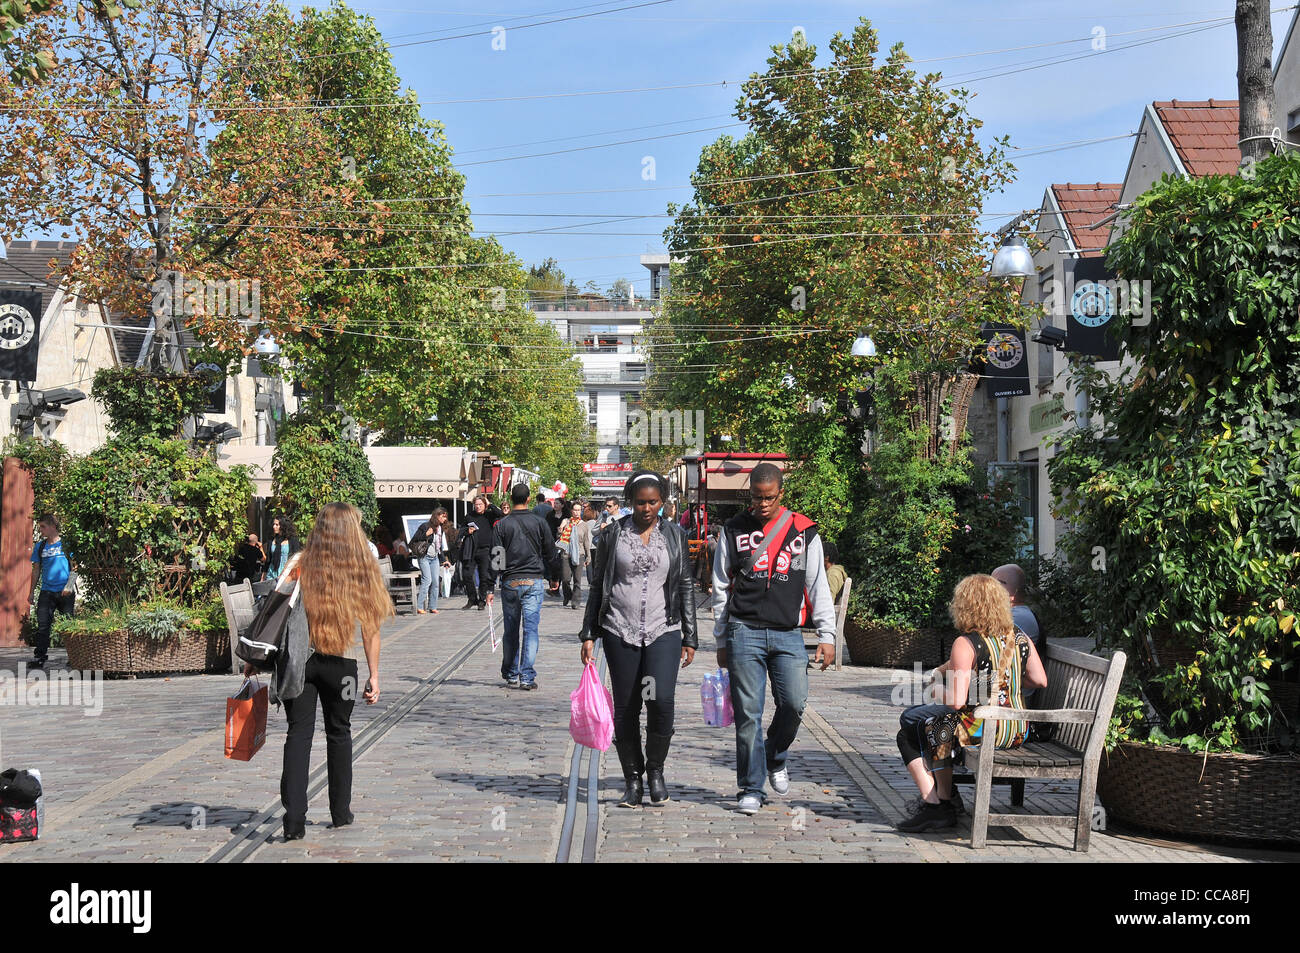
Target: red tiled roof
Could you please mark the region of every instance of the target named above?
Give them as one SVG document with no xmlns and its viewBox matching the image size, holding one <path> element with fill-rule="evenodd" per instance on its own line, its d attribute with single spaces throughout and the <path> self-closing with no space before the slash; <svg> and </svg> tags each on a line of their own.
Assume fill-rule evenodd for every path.
<svg viewBox="0 0 1300 953">
<path fill-rule="evenodd" d="M 1075 246 L 1083 256 L 1090 257 L 1102 254 L 1107 243 L 1111 228 L 1110 223 L 1093 229 L 1087 227 L 1113 214 L 1121 193 L 1121 184 L 1113 183 L 1075 184 L 1052 184 L 1052 193 L 1064 219 L 1064 223 Z M 1044 221 L 1043 225 L 1048 229 L 1059 227 L 1060 222 Z"/>
<path fill-rule="evenodd" d="M 1153 102 L 1157 115 L 1189 175 L 1236 174 L 1241 156 L 1237 143 L 1239 118 L 1238 103 L 1234 100 L 1182 101 Z"/>
</svg>

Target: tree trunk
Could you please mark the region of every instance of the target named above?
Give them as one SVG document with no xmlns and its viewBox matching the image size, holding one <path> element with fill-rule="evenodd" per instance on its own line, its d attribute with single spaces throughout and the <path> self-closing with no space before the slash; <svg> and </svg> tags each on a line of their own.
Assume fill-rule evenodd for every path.
<svg viewBox="0 0 1300 953">
<path fill-rule="evenodd" d="M 1258 160 L 1272 154 L 1272 145 L 1267 138 L 1274 129 L 1274 95 L 1272 57 L 1273 40 L 1268 0 L 1237 0 L 1235 15 L 1238 58 L 1239 145 L 1243 160 Z"/>
</svg>

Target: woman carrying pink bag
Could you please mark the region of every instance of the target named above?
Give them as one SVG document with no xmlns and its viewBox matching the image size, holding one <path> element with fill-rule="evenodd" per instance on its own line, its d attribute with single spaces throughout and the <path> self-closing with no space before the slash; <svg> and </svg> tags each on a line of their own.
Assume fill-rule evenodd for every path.
<svg viewBox="0 0 1300 953">
<path fill-rule="evenodd" d="M 667 494 L 666 480 L 656 472 L 638 471 L 628 479 L 623 493 L 633 513 L 607 525 L 601 532 L 581 637 L 584 678 L 595 677 L 591 663 L 596 639 L 601 637 L 613 688 L 613 738 L 627 786 L 619 807 L 640 807 L 647 785 L 652 806 L 669 801 L 664 775 L 664 765 L 674 725 L 674 698 L 678 670 L 693 661 L 697 644 L 693 569 L 685 532 L 672 521 L 658 515 Z M 647 708 L 645 748 L 641 738 L 641 708 Z"/>
</svg>

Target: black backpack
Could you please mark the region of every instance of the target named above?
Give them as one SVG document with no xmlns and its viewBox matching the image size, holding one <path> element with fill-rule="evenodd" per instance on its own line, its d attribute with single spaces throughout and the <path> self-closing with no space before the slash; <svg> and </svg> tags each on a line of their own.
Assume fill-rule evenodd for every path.
<svg viewBox="0 0 1300 953">
<path fill-rule="evenodd" d="M 287 592 L 276 588 L 264 598 L 254 618 L 240 636 L 235 652 L 237 657 L 264 672 L 273 669 L 285 645 L 287 630 L 290 616 L 299 596 L 299 587 L 296 582 L 292 590 Z"/>
</svg>

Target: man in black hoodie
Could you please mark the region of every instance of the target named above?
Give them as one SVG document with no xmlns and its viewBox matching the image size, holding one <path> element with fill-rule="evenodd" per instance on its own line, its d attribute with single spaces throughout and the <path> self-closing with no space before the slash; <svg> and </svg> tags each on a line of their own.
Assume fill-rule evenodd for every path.
<svg viewBox="0 0 1300 953">
<path fill-rule="evenodd" d="M 517 484 L 511 491 L 512 510 L 497 525 L 497 565 L 501 566 L 503 629 L 503 656 L 501 673 L 509 687 L 530 690 L 537 689 L 534 665 L 539 645 L 539 623 L 547 570 L 559 557 L 554 535 L 544 519 L 528 507 L 528 489 L 526 484 Z M 520 638 L 521 622 L 523 631 L 522 642 Z"/>
</svg>

